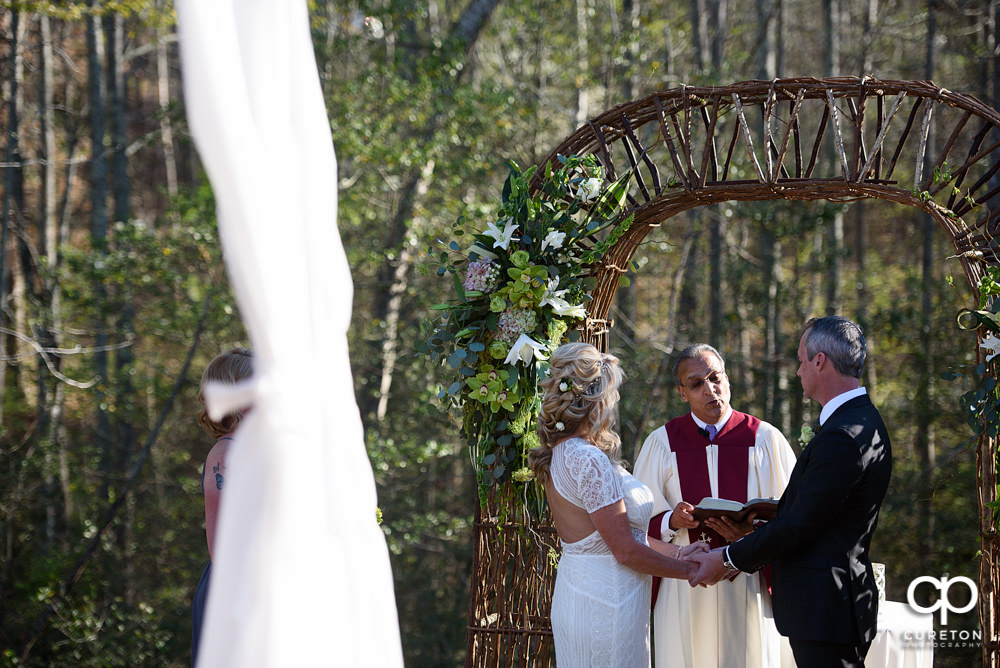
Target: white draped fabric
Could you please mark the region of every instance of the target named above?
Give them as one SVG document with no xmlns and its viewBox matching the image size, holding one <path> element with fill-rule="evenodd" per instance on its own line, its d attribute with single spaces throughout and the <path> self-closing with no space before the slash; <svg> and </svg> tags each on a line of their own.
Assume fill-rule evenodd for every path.
<svg viewBox="0 0 1000 668">
<path fill-rule="evenodd" d="M 388 551 L 375 519 L 377 500 L 353 389 L 346 335 L 351 315 L 352 281 L 337 227 L 337 168 L 309 33 L 305 0 L 177 0 L 185 99 L 190 125 L 217 199 L 220 233 L 228 269 L 256 356 L 256 381 L 236 392 L 208 395 L 210 409 L 217 414 L 237 405 L 254 405 L 237 434 L 238 447 L 231 449 L 198 666 L 403 666 Z"/>
</svg>

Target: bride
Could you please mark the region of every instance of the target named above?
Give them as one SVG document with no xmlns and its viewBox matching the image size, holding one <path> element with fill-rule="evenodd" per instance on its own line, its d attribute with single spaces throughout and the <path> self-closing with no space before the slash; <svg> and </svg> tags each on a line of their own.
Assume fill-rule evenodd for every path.
<svg viewBox="0 0 1000 668">
<path fill-rule="evenodd" d="M 528 461 L 543 486 L 562 546 L 551 612 L 557 665 L 567 668 L 605 666 L 647 668 L 650 664 L 649 627 L 651 576 L 689 579 L 697 571 L 697 563 L 683 560 L 688 554 L 708 550 L 702 542 L 682 548 L 646 538 L 646 530 L 653 508 L 653 493 L 625 470 L 619 458 L 620 436 L 613 430 L 623 373 L 616 357 L 600 353 L 592 344 L 570 343 L 559 347 L 550 358 L 549 377 L 540 384 L 545 391 L 538 427 L 541 445 L 531 451 Z"/>
</svg>

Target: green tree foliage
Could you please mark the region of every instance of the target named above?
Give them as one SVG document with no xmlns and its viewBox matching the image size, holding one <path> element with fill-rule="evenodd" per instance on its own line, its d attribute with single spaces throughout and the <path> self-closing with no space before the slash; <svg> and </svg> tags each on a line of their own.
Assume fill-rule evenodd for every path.
<svg viewBox="0 0 1000 668">
<path fill-rule="evenodd" d="M 185 131 L 176 50 L 171 45 L 165 75 L 173 100 L 159 101 L 155 42 L 172 36 L 170 2 L 98 3 L 105 15 L 124 14 L 131 216 L 109 224 L 108 238 L 99 248 L 90 242 L 87 179 L 91 156 L 110 147 L 90 147 L 84 23 L 87 2 L 7 2 L 0 8 L 0 128 L 18 128 L 20 163 L 3 165 L 23 178 L 25 200 L 9 209 L 3 305 L 4 361 L 0 447 L 0 650 L 5 665 L 88 665 L 187 665 L 190 599 L 206 555 L 199 474 L 210 443 L 194 424 L 200 370 L 219 350 L 248 342 L 228 288 L 214 223 L 214 204 Z M 447 301 L 450 289 L 423 260 L 461 217 L 480 231 L 497 211 L 508 158 L 532 166 L 584 119 L 620 103 L 626 78 L 638 95 L 683 84 L 722 85 L 758 75 L 760 22 L 755 3 L 729 3 L 723 32 L 703 35 L 722 57 L 713 63 L 696 53 L 690 0 L 638 3 L 638 21 L 625 20 L 621 3 L 504 1 L 495 4 L 470 41 L 456 38 L 472 3 L 310 0 L 313 37 L 338 157 L 341 231 L 354 279 L 354 314 L 350 336 L 353 370 L 390 551 L 407 666 L 455 666 L 463 660 L 476 484 L 459 417 L 441 408 L 437 395 L 449 383 L 447 370 L 414 350 L 431 305 Z M 974 440 L 957 403 L 967 386 L 936 380 L 953 365 L 971 362 L 974 342 L 954 328 L 954 313 L 973 302 L 954 259 L 942 237 L 929 287 L 919 273 L 919 212 L 882 203 L 817 203 L 724 204 L 678 217 L 649 236 L 635 258 L 635 310 L 610 315 L 630 319 L 631 336 L 611 335 L 628 375 L 620 411 L 626 454 L 631 459 L 646 433 L 684 410 L 669 376 L 670 355 L 708 332 L 710 262 L 722 262 L 722 334 L 716 344 L 727 357 L 736 406 L 781 426 L 791 442 L 818 411 L 800 393 L 793 358 L 802 321 L 823 312 L 823 268 L 840 257 L 844 314 L 861 313 L 872 351 L 866 382 L 893 428 L 895 470 L 872 553 L 888 565 L 889 598 L 903 601 L 908 582 L 919 575 L 976 575 Z M 924 79 L 928 3 L 906 0 L 882 4 L 868 38 L 862 34 L 864 2 L 843 2 L 838 73 Z M 984 3 L 937 6 L 937 84 L 997 101 L 995 50 Z M 55 52 L 53 92 L 60 253 L 46 256 L 41 211 L 40 11 L 50 15 Z M 780 77 L 819 75 L 823 25 L 812 4 L 783 2 Z M 937 458 L 929 471 L 916 452 L 915 382 L 930 366 L 930 424 Z M 161 119 L 172 121 L 180 195 L 167 197 Z M 867 247 L 828 248 L 821 231 L 835 211 L 845 214 L 845 240 L 863 232 Z M 97 322 L 107 334 L 108 377 L 93 375 Z M 134 435 L 98 441 L 97 408 Z M 723 255 L 713 259 L 708 236 L 710 215 L 724 219 Z M 928 290 L 936 316 L 928 323 L 918 300 Z M 203 331 L 189 369 L 183 367 L 199 327 Z M 922 330 L 933 336 L 930 356 L 918 346 Z M 777 333 L 768 321 L 768 298 L 777 310 Z M 19 40 L 10 39 L 14 11 L 19 12 Z M 762 278 L 774 256 L 773 286 Z M 929 507 L 934 527 L 919 519 Z M 958 654 L 941 659 L 968 666 Z"/>
</svg>

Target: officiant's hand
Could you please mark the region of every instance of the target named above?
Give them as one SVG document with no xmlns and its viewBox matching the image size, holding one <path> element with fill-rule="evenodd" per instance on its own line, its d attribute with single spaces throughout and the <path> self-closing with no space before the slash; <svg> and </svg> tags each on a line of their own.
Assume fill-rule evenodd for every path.
<svg viewBox="0 0 1000 668">
<path fill-rule="evenodd" d="M 714 585 L 722 579 L 732 573 L 723 566 L 723 547 L 706 553 L 691 554 L 687 560 L 698 562 L 699 566 L 697 573 L 689 580 L 689 584 L 693 587 L 701 585 L 702 586 Z"/>
<path fill-rule="evenodd" d="M 751 511 L 743 522 L 737 523 L 730 518 L 723 516 L 706 518 L 704 524 L 708 527 L 714 530 L 725 540 L 729 542 L 734 542 L 747 535 L 752 532 L 754 528 L 753 523 L 757 514 L 756 511 Z"/>
<path fill-rule="evenodd" d="M 683 528 L 691 529 L 699 526 L 699 522 L 695 519 L 692 513 L 695 507 L 691 504 L 687 502 L 681 501 L 674 508 L 669 520 L 669 529 L 676 531 Z"/>
</svg>

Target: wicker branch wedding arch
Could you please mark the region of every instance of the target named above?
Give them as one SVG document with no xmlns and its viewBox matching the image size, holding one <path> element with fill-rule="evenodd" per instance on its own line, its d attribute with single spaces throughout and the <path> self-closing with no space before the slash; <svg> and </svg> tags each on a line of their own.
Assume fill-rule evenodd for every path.
<svg viewBox="0 0 1000 668">
<path fill-rule="evenodd" d="M 1000 264 L 997 239 L 1000 219 L 1000 112 L 971 96 L 955 93 L 928 82 L 841 77 L 747 81 L 723 87 L 680 86 L 614 107 L 582 126 L 552 151 L 546 162 L 560 155 L 595 155 L 612 179 L 630 169 L 633 174 L 627 201 L 635 222 L 590 270 L 596 282 L 581 335 L 605 350 L 608 345 L 608 313 L 622 274 L 645 237 L 683 211 L 723 201 L 880 199 L 921 209 L 931 216 L 950 239 L 973 294 L 988 266 Z M 467 666 L 546 666 L 552 653 L 548 612 L 555 572 L 551 555 L 559 547 L 549 520 L 530 516 L 523 508 L 497 508 L 496 496 L 478 509 L 475 527 L 474 568 L 467 634 Z M 979 599 L 985 665 L 1000 666 L 1000 626 L 996 600 L 999 583 L 997 534 L 987 504 L 996 500 L 995 443 L 984 435 L 978 445 L 980 560 Z"/>
</svg>

